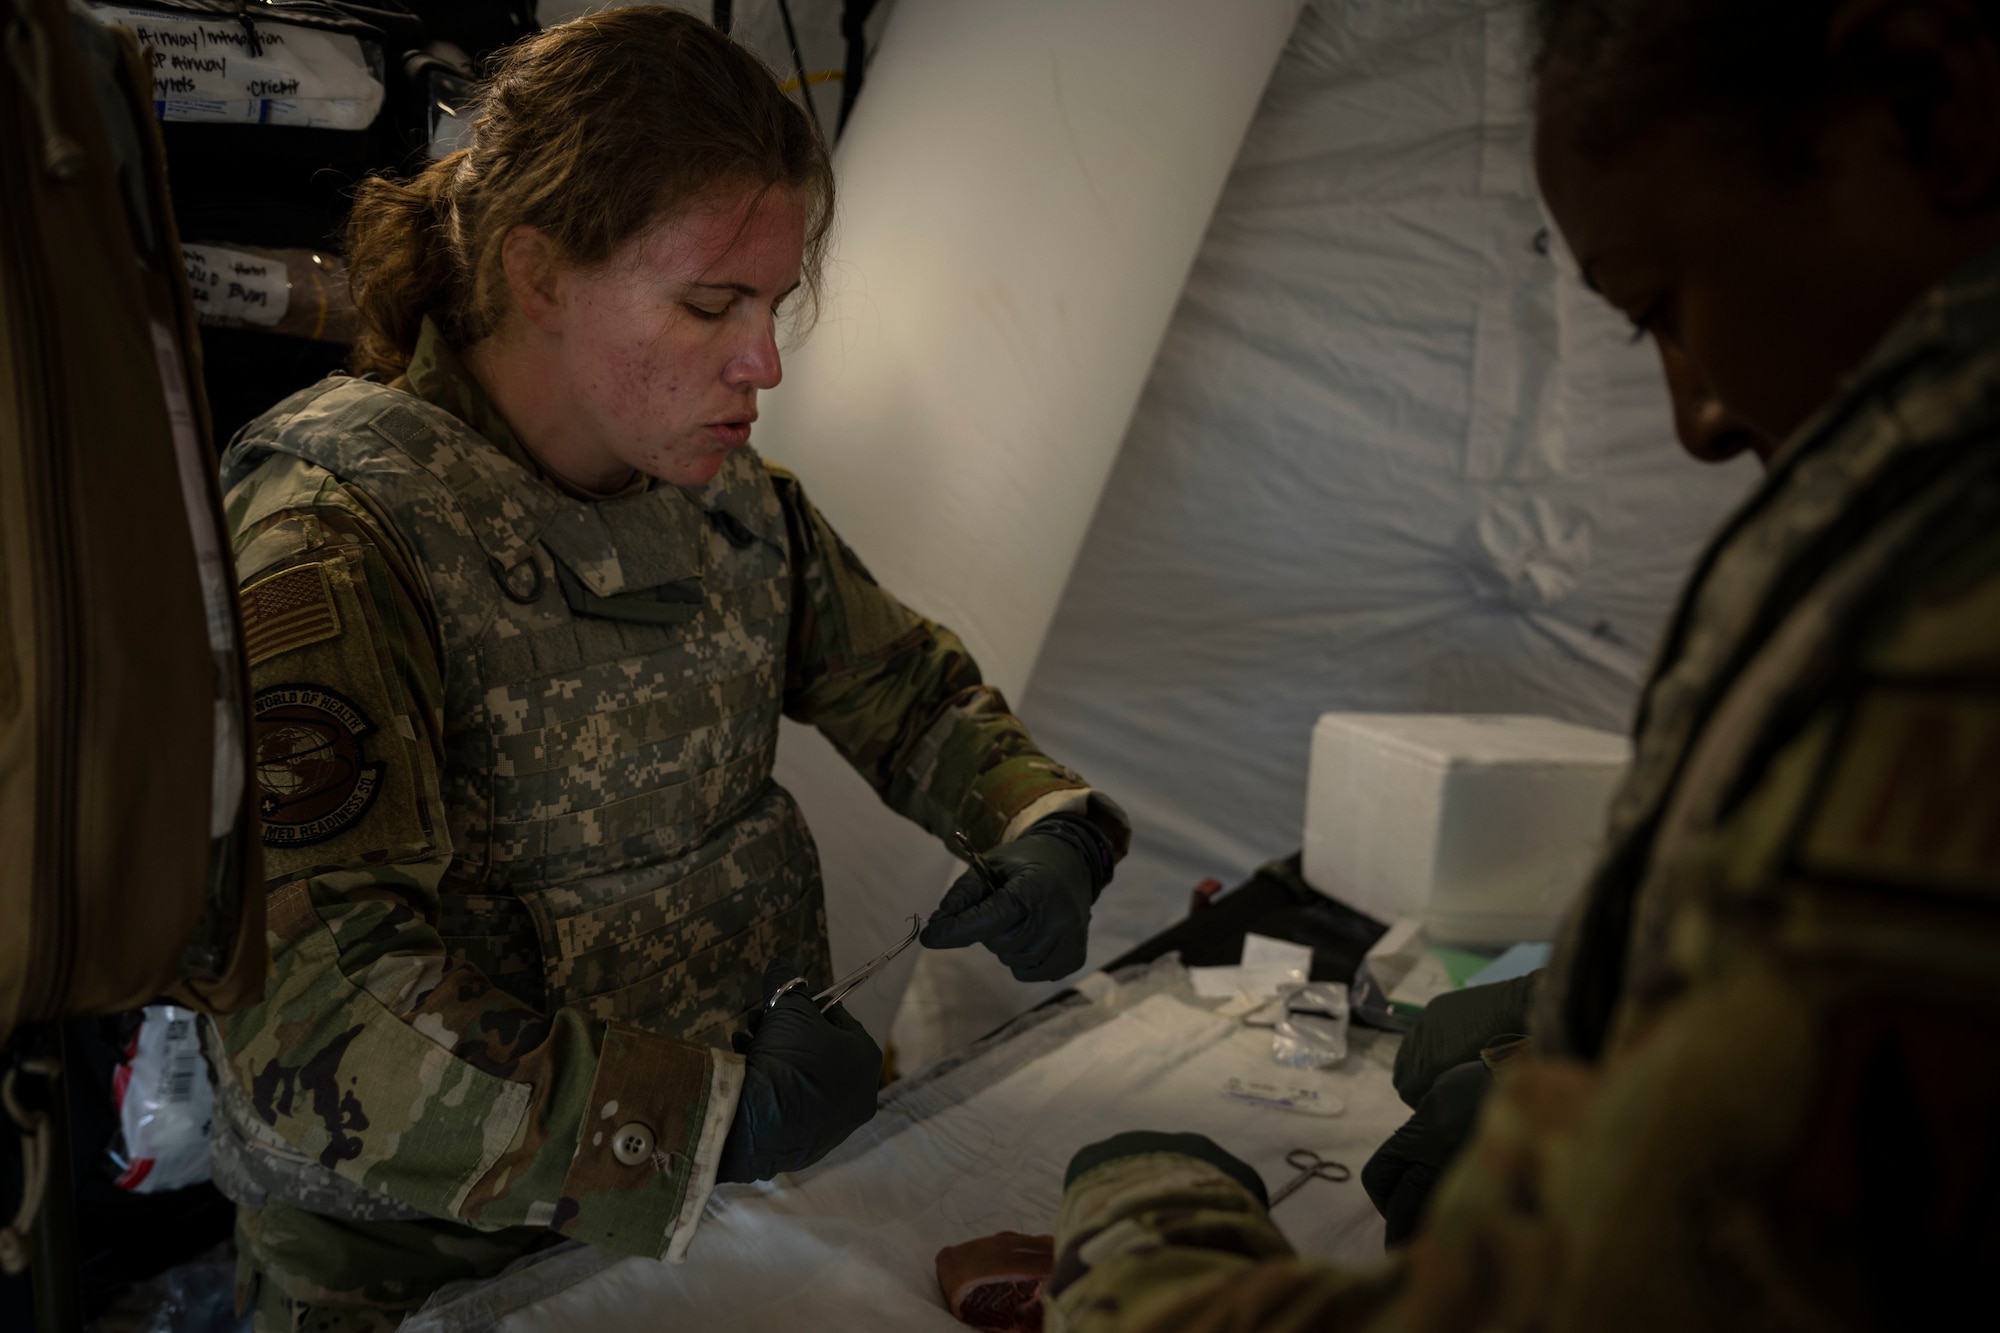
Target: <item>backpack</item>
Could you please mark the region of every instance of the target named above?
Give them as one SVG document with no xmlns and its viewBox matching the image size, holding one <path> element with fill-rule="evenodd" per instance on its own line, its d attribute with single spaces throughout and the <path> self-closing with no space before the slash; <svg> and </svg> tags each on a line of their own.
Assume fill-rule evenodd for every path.
<svg viewBox="0 0 2000 1333">
<path fill-rule="evenodd" d="M 118 1013 L 164 996 L 199 1012 L 227 1012 L 260 999 L 266 971 L 262 879 L 241 633 L 202 387 L 194 315 L 166 184 L 150 74 L 129 34 L 105 28 L 58 0 L 0 0 L 7 77 L 0 79 L 0 1038 L 67 1016 Z"/>
</svg>

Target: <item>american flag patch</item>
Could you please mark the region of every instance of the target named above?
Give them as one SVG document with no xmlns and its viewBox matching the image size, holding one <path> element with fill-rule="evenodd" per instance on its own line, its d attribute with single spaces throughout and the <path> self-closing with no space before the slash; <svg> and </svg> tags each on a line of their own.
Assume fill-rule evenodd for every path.
<svg viewBox="0 0 2000 1333">
<path fill-rule="evenodd" d="M 325 563 L 296 566 L 247 586 L 241 595 L 247 662 L 251 667 L 276 655 L 339 636 L 341 629 Z"/>
</svg>

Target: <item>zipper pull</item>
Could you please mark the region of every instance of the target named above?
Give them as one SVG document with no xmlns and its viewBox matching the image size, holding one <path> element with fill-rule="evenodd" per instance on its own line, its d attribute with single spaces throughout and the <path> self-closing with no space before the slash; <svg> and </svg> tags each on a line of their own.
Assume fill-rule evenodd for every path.
<svg viewBox="0 0 2000 1333">
<path fill-rule="evenodd" d="M 6 45 L 9 58 L 32 106 L 42 140 L 43 165 L 47 176 L 59 181 L 72 181 L 82 174 L 86 155 L 78 141 L 62 131 L 55 116 L 53 91 L 50 84 L 49 53 L 44 34 L 23 8 L 17 8 L 6 34 Z"/>
</svg>

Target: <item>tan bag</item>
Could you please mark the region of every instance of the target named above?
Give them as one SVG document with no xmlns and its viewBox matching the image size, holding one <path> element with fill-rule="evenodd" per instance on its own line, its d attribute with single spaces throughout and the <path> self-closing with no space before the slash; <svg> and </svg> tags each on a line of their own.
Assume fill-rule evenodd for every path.
<svg viewBox="0 0 2000 1333">
<path fill-rule="evenodd" d="M 247 681 L 190 300 L 169 201 L 148 69 L 129 33 L 104 27 L 61 0 L 0 0 L 5 55 L 0 74 L 0 1043 L 24 1023 L 129 1010 L 163 995 L 207 1013 L 235 1010 L 260 998 L 266 969 L 260 851 L 248 764 Z"/>
</svg>

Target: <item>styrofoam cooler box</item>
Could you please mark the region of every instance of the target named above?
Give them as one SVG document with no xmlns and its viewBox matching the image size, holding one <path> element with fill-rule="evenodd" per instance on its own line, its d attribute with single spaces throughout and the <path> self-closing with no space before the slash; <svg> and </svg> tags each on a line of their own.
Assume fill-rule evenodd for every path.
<svg viewBox="0 0 2000 1333">
<path fill-rule="evenodd" d="M 1434 940 L 1493 945 L 1551 939 L 1601 847 L 1610 800 L 1631 759 L 1630 743 L 1621 736 L 1542 717 L 1328 713 L 1319 718 L 1313 733 L 1303 855 L 1303 875 L 1313 887 L 1383 921 L 1420 916 Z"/>
</svg>

